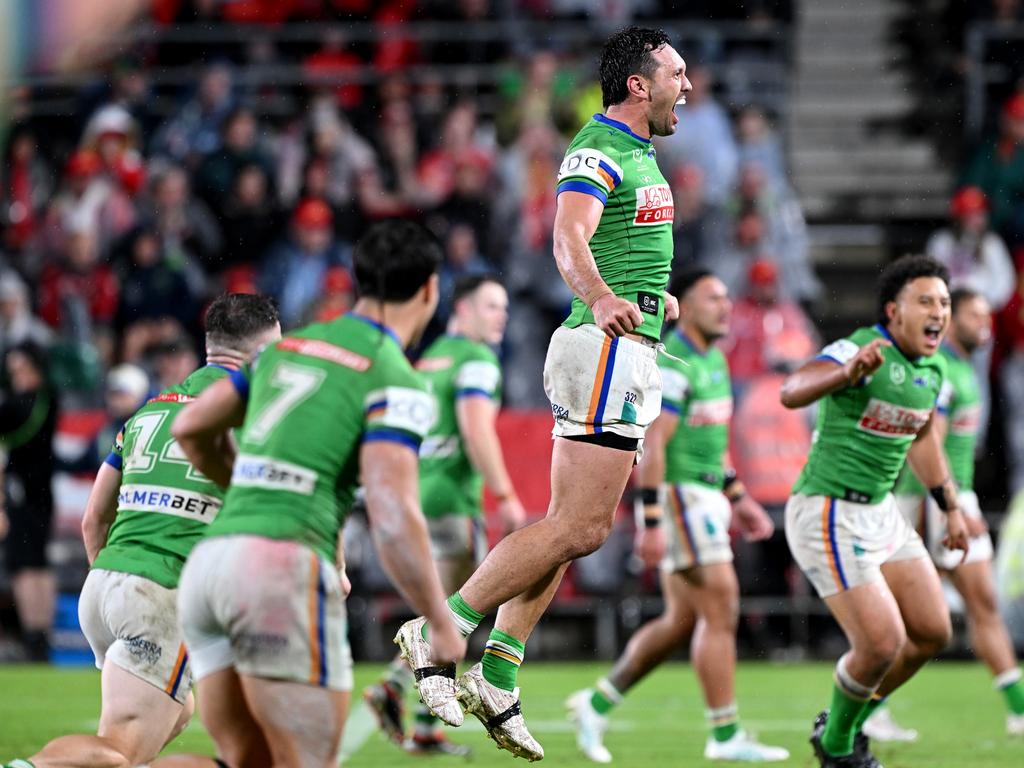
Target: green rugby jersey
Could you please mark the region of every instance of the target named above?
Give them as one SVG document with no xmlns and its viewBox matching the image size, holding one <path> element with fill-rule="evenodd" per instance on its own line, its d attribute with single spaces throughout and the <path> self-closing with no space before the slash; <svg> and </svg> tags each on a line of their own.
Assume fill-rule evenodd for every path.
<svg viewBox="0 0 1024 768">
<path fill-rule="evenodd" d="M 361 444 L 371 441 L 393 441 L 417 451 L 434 418 L 434 401 L 407 360 L 397 337 L 387 327 L 352 312 L 331 322 L 309 325 L 268 346 L 253 364 L 230 376 L 239 394 L 248 401 L 231 482 L 222 511 L 206 535 L 248 534 L 302 543 L 334 563 L 337 537 L 359 482 L 359 455 Z"/>
<path fill-rule="evenodd" d="M 821 399 L 811 453 L 792 491 L 810 495 L 824 495 L 861 503 L 877 503 L 892 489 L 912 442 L 931 416 L 945 380 L 945 360 L 939 355 L 909 360 L 894 343 L 882 348 L 884 363 L 878 370 L 859 385 L 846 387 Z M 827 345 L 818 358 L 844 364 L 856 355 L 859 348 L 878 338 L 892 339 L 885 327 L 877 325 L 870 328 L 860 328 L 847 338 Z"/>
<path fill-rule="evenodd" d="M 416 366 L 437 402 L 437 419 L 420 448 L 420 491 L 423 513 L 430 518 L 450 514 L 480 517 L 483 477 L 470 462 L 460 432 L 456 412 L 456 403 L 461 398 L 479 396 L 500 403 L 502 375 L 497 357 L 489 347 L 461 336 L 445 335 L 436 340 L 425 352 Z"/>
<path fill-rule="evenodd" d="M 939 401 L 939 411 L 948 418 L 944 447 L 953 477 L 960 490 L 973 490 L 974 456 L 981 415 L 981 394 L 979 384 L 970 360 L 961 357 L 955 350 L 944 344 L 938 353 L 945 359 L 947 371 L 946 383 Z M 896 486 L 896 493 L 904 495 L 924 495 L 926 491 L 908 465 L 905 465 Z"/>
<path fill-rule="evenodd" d="M 593 195 L 605 205 L 598 227 L 589 243 L 601 277 L 615 294 L 639 305 L 644 321 L 635 331 L 656 340 L 660 338 L 664 313 L 664 298 L 673 252 L 672 227 L 674 207 L 671 189 L 658 167 L 652 141 L 634 134 L 626 124 L 596 113 L 571 142 L 559 171 L 556 194 L 571 191 Z M 571 313 L 563 324 L 570 328 L 594 321 L 593 312 L 577 297 L 573 298 Z"/>
<path fill-rule="evenodd" d="M 170 428 L 176 414 L 211 384 L 229 374 L 228 369 L 209 365 L 195 371 L 179 385 L 169 388 L 147 402 L 127 421 L 106 462 L 122 472 L 117 514 L 106 543 L 91 567 L 139 575 L 170 589 L 176 588 L 184 562 L 195 543 L 200 539 L 222 506 L 224 492 L 191 466 L 177 442 L 171 437 Z"/>
<path fill-rule="evenodd" d="M 679 423 L 666 448 L 666 483 L 695 483 L 720 490 L 724 479 L 724 458 L 728 448 L 729 428 L 733 405 L 729 372 L 725 357 L 718 347 L 713 346 L 703 353 L 698 352 L 691 341 L 677 328 L 666 340 L 666 351 L 684 362 L 679 362 L 666 356 L 659 357 L 663 383 L 662 409 L 678 415 Z"/>
</svg>

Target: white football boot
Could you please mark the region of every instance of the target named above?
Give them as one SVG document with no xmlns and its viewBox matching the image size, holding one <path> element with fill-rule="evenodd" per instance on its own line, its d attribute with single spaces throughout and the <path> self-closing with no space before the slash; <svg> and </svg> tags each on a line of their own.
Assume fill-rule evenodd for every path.
<svg viewBox="0 0 1024 768">
<path fill-rule="evenodd" d="M 780 747 L 770 746 L 762 744 L 741 728 L 729 740 L 721 742 L 709 737 L 706 743 L 704 754 L 705 759 L 720 761 L 758 762 L 774 762 L 787 760 L 790 756 L 788 750 Z"/>
<path fill-rule="evenodd" d="M 589 760 L 599 763 L 612 763 L 612 755 L 603 743 L 603 736 L 608 727 L 608 718 L 595 710 L 591 704 L 592 688 L 573 693 L 565 702 L 569 718 L 575 725 L 577 746 L 580 750 Z"/>
<path fill-rule="evenodd" d="M 433 713 L 447 724 L 455 727 L 461 726 L 464 721 L 464 714 L 456 698 L 455 664 L 440 666 L 434 664 L 430 644 L 423 637 L 423 627 L 426 622 L 425 618 L 419 617 L 402 625 L 394 639 L 401 652 L 401 656 L 409 665 L 415 676 L 415 685 L 422 701 Z"/>
<path fill-rule="evenodd" d="M 496 687 L 483 679 L 482 664 L 478 663 L 458 678 L 457 697 L 467 713 L 475 716 L 482 722 L 490 737 L 497 743 L 498 747 L 530 761 L 543 760 L 544 750 L 529 732 L 520 709 L 519 688 L 510 692 Z"/>
</svg>

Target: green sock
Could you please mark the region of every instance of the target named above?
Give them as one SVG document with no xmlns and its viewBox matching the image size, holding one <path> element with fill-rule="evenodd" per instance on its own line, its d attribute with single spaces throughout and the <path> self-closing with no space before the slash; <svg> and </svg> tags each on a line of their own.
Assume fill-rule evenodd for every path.
<svg viewBox="0 0 1024 768">
<path fill-rule="evenodd" d="M 457 591 L 447 599 L 447 604 L 453 620 L 457 627 L 464 637 L 468 637 L 478 626 L 483 619 L 484 615 L 476 611 L 465 602 Z"/>
<path fill-rule="evenodd" d="M 857 723 L 859 717 L 868 704 L 870 700 L 856 698 L 847 693 L 838 683 L 834 683 L 831 706 L 826 727 L 821 739 L 822 746 L 828 754 L 836 757 L 850 754 L 853 750 Z"/>
<path fill-rule="evenodd" d="M 720 743 L 730 740 L 739 730 L 738 708 L 735 702 L 721 707 L 706 710 L 706 717 L 711 728 L 713 738 Z"/>
<path fill-rule="evenodd" d="M 622 694 L 607 678 L 603 678 L 596 683 L 591 696 L 590 703 L 593 709 L 600 715 L 606 715 L 613 709 L 622 702 Z"/>
<path fill-rule="evenodd" d="M 1015 668 L 996 677 L 995 684 L 1005 698 L 1007 709 L 1013 714 L 1017 715 L 1024 714 L 1024 687 L 1019 669 Z"/>
<path fill-rule="evenodd" d="M 864 723 L 876 710 L 884 706 L 888 697 L 873 697 L 867 703 L 857 720 L 854 729 L 854 734 L 862 730 Z"/>
<path fill-rule="evenodd" d="M 516 638 L 497 629 L 492 629 L 482 659 L 482 670 L 485 680 L 495 686 L 504 690 L 511 691 L 515 689 L 518 669 L 522 663 L 525 651 L 525 645 Z"/>
<path fill-rule="evenodd" d="M 439 722 L 439 718 L 433 715 L 425 705 L 420 705 L 417 709 L 414 718 L 415 723 L 414 728 L 415 735 L 424 738 L 432 736 L 437 728 Z"/>
</svg>

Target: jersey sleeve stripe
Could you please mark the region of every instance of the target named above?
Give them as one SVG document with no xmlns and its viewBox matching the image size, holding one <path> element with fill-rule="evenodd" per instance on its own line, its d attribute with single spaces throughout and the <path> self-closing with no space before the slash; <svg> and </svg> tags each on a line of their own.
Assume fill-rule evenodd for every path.
<svg viewBox="0 0 1024 768">
<path fill-rule="evenodd" d="M 378 429 L 364 433 L 363 443 L 372 442 L 395 442 L 406 446 L 418 453 L 421 441 L 418 438 L 406 433 L 389 430 Z"/>
<path fill-rule="evenodd" d="M 598 168 L 609 183 L 609 188 L 613 189 L 621 183 L 621 176 L 605 161 L 603 160 L 599 162 Z"/>
<path fill-rule="evenodd" d="M 843 365 L 842 361 L 831 355 L 824 354 L 820 354 L 813 359 L 816 361 L 827 361 L 836 363 L 840 365 Z"/>
<path fill-rule="evenodd" d="M 607 203 L 607 195 L 601 190 L 589 183 L 583 181 L 569 180 L 558 185 L 556 192 L 556 196 L 566 191 L 572 191 L 590 195 L 596 197 L 603 205 Z"/>
<path fill-rule="evenodd" d="M 681 413 L 681 406 L 675 403 L 663 399 L 662 402 L 661 409 L 677 415 Z"/>
<path fill-rule="evenodd" d="M 104 461 L 104 463 L 119 471 L 123 471 L 123 457 L 112 451 L 107 456 Z"/>
<path fill-rule="evenodd" d="M 456 391 L 455 395 L 456 399 L 465 397 L 478 396 L 490 399 L 493 397 L 492 393 L 480 388 L 464 388 Z"/>
<path fill-rule="evenodd" d="M 243 401 L 247 401 L 249 397 L 250 384 L 244 373 L 239 368 L 230 372 L 228 377 L 237 392 Z"/>
</svg>

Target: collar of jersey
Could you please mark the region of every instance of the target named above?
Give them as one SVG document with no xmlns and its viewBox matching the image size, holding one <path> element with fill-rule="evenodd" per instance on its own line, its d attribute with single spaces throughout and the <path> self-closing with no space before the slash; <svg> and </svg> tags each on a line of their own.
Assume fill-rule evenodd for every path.
<svg viewBox="0 0 1024 768">
<path fill-rule="evenodd" d="M 647 145 L 652 143 L 651 139 L 642 137 L 632 131 L 625 123 L 609 118 L 605 115 L 598 113 L 593 115 L 593 119 L 601 123 L 621 131 L 633 138 Z"/>
<path fill-rule="evenodd" d="M 692 350 L 696 354 L 703 357 L 709 353 L 711 349 L 711 345 L 703 352 L 699 351 L 697 347 L 694 343 L 678 326 L 674 331 L 678 338 Z"/>
<path fill-rule="evenodd" d="M 881 323 L 876 323 L 874 327 L 884 338 L 888 340 L 897 351 L 909 362 L 915 364 L 920 360 L 919 356 L 918 358 L 911 359 L 899 346 L 888 330 Z"/>
<path fill-rule="evenodd" d="M 394 331 L 386 326 L 362 314 L 350 311 L 346 316 L 367 324 L 390 337 L 394 340 L 401 349 L 402 345 L 400 339 Z"/>
</svg>

